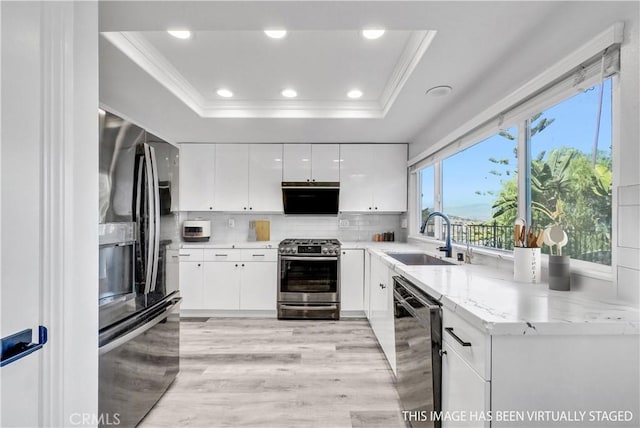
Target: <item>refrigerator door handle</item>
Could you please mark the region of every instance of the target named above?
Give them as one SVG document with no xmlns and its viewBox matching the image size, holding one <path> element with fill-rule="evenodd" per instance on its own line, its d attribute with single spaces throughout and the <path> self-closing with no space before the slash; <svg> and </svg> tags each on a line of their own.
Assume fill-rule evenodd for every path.
<svg viewBox="0 0 640 428">
<path fill-rule="evenodd" d="M 99 348 L 99 355 L 102 355 L 114 349 L 138 336 L 142 334 L 166 318 L 169 314 L 175 310 L 182 300 L 179 296 L 178 298 L 172 299 L 160 313 L 135 329 L 100 347 Z"/>
<path fill-rule="evenodd" d="M 148 239 L 147 254 L 145 266 L 145 271 L 146 277 L 144 291 L 145 295 L 149 293 L 153 284 L 153 272 L 156 237 L 156 225 L 155 203 L 153 195 L 155 190 L 153 182 L 154 180 L 153 170 L 150 147 L 146 144 L 144 144 L 144 157 L 147 197 L 146 201 L 148 213 L 148 220 L 147 224 L 148 228 Z"/>
<path fill-rule="evenodd" d="M 154 148 L 146 144 L 151 162 L 152 181 L 153 189 L 152 195 L 154 208 L 153 215 L 153 224 L 154 232 L 153 236 L 154 240 L 154 246 L 152 268 L 152 277 L 150 287 L 150 291 L 155 291 L 157 282 L 159 259 L 160 235 L 160 207 L 159 184 L 157 165 L 157 160 Z"/>
</svg>

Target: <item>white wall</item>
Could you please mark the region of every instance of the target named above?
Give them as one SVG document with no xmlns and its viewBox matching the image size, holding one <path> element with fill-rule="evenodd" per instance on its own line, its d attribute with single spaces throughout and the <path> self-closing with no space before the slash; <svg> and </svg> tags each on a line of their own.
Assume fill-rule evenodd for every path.
<svg viewBox="0 0 640 428">
<path fill-rule="evenodd" d="M 180 217 L 181 222 L 188 219 L 202 218 L 211 221 L 212 243 L 235 243 L 244 242 L 250 239 L 250 222 L 256 220 L 270 220 L 270 237 L 273 242 L 288 238 L 336 238 L 342 241 L 373 241 L 373 234 L 393 231 L 397 242 L 406 241 L 406 229 L 400 228 L 403 214 L 341 214 L 337 216 L 315 216 L 311 215 L 297 216 L 286 216 L 282 214 L 262 214 L 191 212 L 181 212 Z M 229 227 L 229 219 L 234 219 L 234 227 Z M 340 227 L 340 220 L 348 222 Z"/>
<path fill-rule="evenodd" d="M 636 18 L 625 23 L 624 42 L 621 48 L 621 70 L 617 84 L 614 89 L 614 98 L 617 102 L 614 132 L 619 132 L 618 137 L 614 134 L 614 141 L 619 144 L 613 146 L 614 190 L 614 217 L 614 243 L 617 243 L 614 261 L 614 273 L 616 277 L 618 297 L 637 303 L 640 299 L 640 120 L 640 52 L 640 19 Z"/>
</svg>

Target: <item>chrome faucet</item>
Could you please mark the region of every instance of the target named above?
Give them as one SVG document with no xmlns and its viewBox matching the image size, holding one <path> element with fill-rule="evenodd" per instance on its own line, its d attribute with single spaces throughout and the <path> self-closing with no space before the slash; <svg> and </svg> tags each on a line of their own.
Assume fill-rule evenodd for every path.
<svg viewBox="0 0 640 428">
<path fill-rule="evenodd" d="M 446 223 L 446 238 L 444 247 L 439 247 L 438 250 L 445 252 L 447 258 L 452 256 L 451 235 L 451 226 L 450 219 L 444 214 L 435 210 L 434 212 L 430 213 L 424 222 L 420 230 L 420 234 L 424 234 L 428 222 L 433 216 L 438 216 L 444 219 Z"/>
</svg>

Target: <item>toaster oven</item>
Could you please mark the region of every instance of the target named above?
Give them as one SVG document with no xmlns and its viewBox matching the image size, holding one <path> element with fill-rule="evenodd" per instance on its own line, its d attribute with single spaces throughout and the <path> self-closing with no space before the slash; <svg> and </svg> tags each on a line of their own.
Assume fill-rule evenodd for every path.
<svg viewBox="0 0 640 428">
<path fill-rule="evenodd" d="M 193 242 L 205 242 L 209 241 L 211 233 L 210 232 L 210 221 L 200 220 L 187 220 L 183 222 L 182 232 L 182 236 L 184 241 Z"/>
</svg>

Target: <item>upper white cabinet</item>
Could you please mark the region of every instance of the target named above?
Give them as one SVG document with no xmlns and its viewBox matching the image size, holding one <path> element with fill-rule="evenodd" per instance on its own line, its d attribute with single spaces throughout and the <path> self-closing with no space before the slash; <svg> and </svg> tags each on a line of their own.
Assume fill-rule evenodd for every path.
<svg viewBox="0 0 640 428">
<path fill-rule="evenodd" d="M 248 193 L 249 187 L 249 146 L 245 144 L 215 144 L 216 153 L 214 173 L 216 186 L 215 187 L 214 207 L 216 211 L 245 211 L 249 209 Z"/>
<path fill-rule="evenodd" d="M 325 182 L 336 182 L 340 180 L 340 144 L 284 144 L 284 164 L 283 177 L 282 181 L 293 182 L 304 182 L 308 181 Z"/>
<path fill-rule="evenodd" d="M 253 211 L 272 212 L 283 212 L 283 206 L 281 186 L 283 170 L 283 144 L 251 144 L 249 150 L 249 209 Z"/>
<path fill-rule="evenodd" d="M 282 144 L 217 144 L 215 160 L 215 192 L 214 207 L 215 211 L 246 212 L 279 212 L 283 211 L 281 190 L 282 172 Z"/>
<path fill-rule="evenodd" d="M 340 178 L 340 211 L 353 212 L 402 212 L 407 210 L 407 146 L 403 144 L 343 144 L 340 149 L 341 169 Z"/>
<path fill-rule="evenodd" d="M 181 144 L 180 147 L 179 189 L 180 211 L 211 211 L 215 209 L 214 202 L 215 176 L 214 169 L 216 156 L 215 145 L 207 144 Z"/>
</svg>

